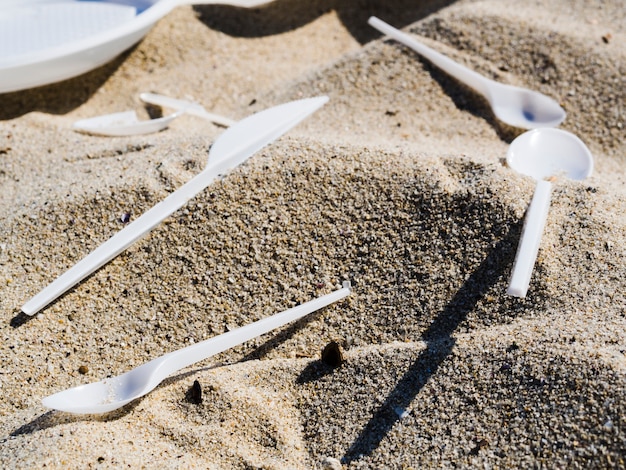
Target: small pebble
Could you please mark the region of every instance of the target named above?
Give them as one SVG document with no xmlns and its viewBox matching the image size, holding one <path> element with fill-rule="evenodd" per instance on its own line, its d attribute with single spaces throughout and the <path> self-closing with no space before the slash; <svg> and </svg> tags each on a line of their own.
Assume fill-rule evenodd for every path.
<svg viewBox="0 0 626 470">
<path fill-rule="evenodd" d="M 332 341 L 326 345 L 322 351 L 321 356 L 321 360 L 326 364 L 332 367 L 338 367 L 344 362 L 344 358 L 341 346 L 335 341 Z"/>
<path fill-rule="evenodd" d="M 473 455 L 477 455 L 480 451 L 482 449 L 487 447 L 489 443 L 487 439 L 483 438 L 479 438 L 481 439 L 476 439 L 476 442 L 474 447 L 470 450 L 470 454 Z"/>
<path fill-rule="evenodd" d="M 198 380 L 194 380 L 193 384 L 187 392 L 186 397 L 187 401 L 194 404 L 201 404 L 203 400 L 202 393 L 202 389 L 200 384 Z"/>
<path fill-rule="evenodd" d="M 84 365 L 82 365 L 78 368 L 78 372 L 83 375 L 87 374 L 89 371 L 88 367 Z"/>
<path fill-rule="evenodd" d="M 325 470 L 341 470 L 342 466 L 341 462 L 337 459 L 332 457 L 326 457 L 322 462 L 322 468 Z"/>
<path fill-rule="evenodd" d="M 411 413 L 407 410 L 401 407 L 394 407 L 394 411 L 400 419 L 403 419 L 409 416 L 410 414 Z"/>
</svg>

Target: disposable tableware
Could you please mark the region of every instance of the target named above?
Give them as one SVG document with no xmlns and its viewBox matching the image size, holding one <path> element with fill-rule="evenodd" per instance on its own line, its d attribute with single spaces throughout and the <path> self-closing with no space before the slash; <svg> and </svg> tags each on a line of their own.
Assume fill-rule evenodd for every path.
<svg viewBox="0 0 626 470">
<path fill-rule="evenodd" d="M 483 76 L 459 64 L 419 42 L 415 39 L 375 17 L 371 17 L 368 22 L 374 28 L 409 47 L 427 59 L 439 68 L 484 96 L 490 104 L 495 116 L 502 121 L 512 126 L 527 129 L 543 127 L 556 127 L 565 119 L 566 113 L 556 101 L 540 93 L 527 89 L 499 83 Z"/>
<path fill-rule="evenodd" d="M 120 253 L 137 240 L 146 234 L 167 217 L 219 177 L 245 161 L 258 150 L 279 137 L 322 106 L 328 101 L 328 97 L 315 97 L 291 102 L 271 108 L 248 117 L 226 130 L 211 147 L 207 166 L 203 171 L 97 248 L 23 305 L 21 311 L 28 315 L 33 315 L 59 296 Z"/>
<path fill-rule="evenodd" d="M 552 184 L 550 180 L 562 176 L 575 180 L 582 180 L 590 176 L 593 170 L 593 158 L 589 150 L 581 140 L 573 134 L 559 129 L 543 128 L 526 132 L 515 139 L 511 144 L 507 153 L 507 162 L 509 166 L 520 173 L 534 178 L 537 182 L 535 191 L 527 211 L 507 293 L 513 296 L 522 297 L 526 296 L 537 255 L 550 204 Z"/>
<path fill-rule="evenodd" d="M 76 414 L 95 414 L 113 411 L 148 393 L 158 386 L 162 381 L 173 373 L 200 361 L 275 329 L 348 296 L 351 291 L 349 283 L 344 283 L 343 288 L 293 308 L 185 348 L 164 355 L 119 376 L 105 379 L 101 381 L 72 388 L 44 398 L 42 402 L 45 407 Z"/>
<path fill-rule="evenodd" d="M 158 132 L 168 127 L 173 120 L 184 114 L 189 114 L 203 118 L 225 127 L 233 125 L 235 121 L 206 111 L 202 106 L 196 103 L 170 98 L 165 96 L 148 93 L 141 93 L 140 98 L 147 103 L 176 109 L 174 113 L 158 118 L 153 119 L 139 120 L 135 111 L 128 111 L 104 115 L 77 121 L 73 125 L 74 130 L 85 133 L 109 136 L 124 136 L 144 134 Z"/>
<path fill-rule="evenodd" d="M 232 126 L 235 122 L 235 121 L 219 115 L 208 112 L 198 103 L 177 99 L 162 95 L 153 93 L 141 93 L 139 98 L 143 101 L 150 104 L 173 109 L 179 111 L 184 110 L 185 113 L 208 120 L 214 123 L 227 127 Z"/>
</svg>

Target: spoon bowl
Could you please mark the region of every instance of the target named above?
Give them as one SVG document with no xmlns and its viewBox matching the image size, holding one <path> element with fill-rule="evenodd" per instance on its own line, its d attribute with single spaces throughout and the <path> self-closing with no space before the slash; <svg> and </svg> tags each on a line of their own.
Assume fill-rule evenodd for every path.
<svg viewBox="0 0 626 470">
<path fill-rule="evenodd" d="M 488 91 L 485 96 L 489 103 L 495 116 L 501 121 L 518 128 L 529 129 L 544 127 L 556 127 L 565 119 L 566 114 L 562 107 L 553 99 L 543 94 L 523 88 L 496 82 L 490 80 Z"/>
<path fill-rule="evenodd" d="M 510 167 L 522 174 L 538 180 L 534 194 L 527 211 L 507 293 L 517 297 L 526 297 L 541 238 L 549 209 L 552 184 L 550 180 L 561 177 L 580 181 L 591 175 L 594 166 L 591 152 L 579 138 L 569 132 L 558 129 L 543 128 L 529 131 L 516 138 L 511 144 L 507 153 L 507 162 Z"/>
<path fill-rule="evenodd" d="M 592 154 L 583 142 L 576 136 L 566 131 L 558 129 L 538 129 L 520 134 L 511 144 L 507 153 L 507 165 L 520 173 L 531 177 L 537 180 L 541 180 L 561 175 L 573 180 L 580 181 L 592 175 L 594 163 Z"/>
<path fill-rule="evenodd" d="M 168 127 L 173 120 L 185 113 L 183 109 L 169 115 L 153 119 L 139 120 L 135 111 L 127 111 L 109 114 L 81 120 L 77 121 L 73 124 L 73 129 L 79 132 L 97 135 L 110 136 L 126 136 L 153 133 L 158 132 Z"/>
<path fill-rule="evenodd" d="M 499 83 L 483 76 L 467 68 L 430 48 L 408 35 L 375 17 L 371 17 L 368 22 L 372 26 L 384 34 L 409 47 L 427 59 L 433 64 L 459 81 L 465 84 L 485 97 L 489 103 L 495 116 L 501 121 L 512 126 L 527 129 L 558 126 L 566 117 L 565 111 L 555 100 L 540 93 L 527 89 Z"/>
</svg>

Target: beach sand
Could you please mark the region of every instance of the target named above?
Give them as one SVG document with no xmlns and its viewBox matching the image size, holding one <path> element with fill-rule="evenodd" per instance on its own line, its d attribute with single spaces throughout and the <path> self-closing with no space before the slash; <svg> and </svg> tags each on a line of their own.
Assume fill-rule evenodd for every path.
<svg viewBox="0 0 626 470">
<path fill-rule="evenodd" d="M 37 89 L 3 95 L 0 110 L 0 465 L 4 468 L 589 468 L 626 468 L 626 143 L 625 135 L 626 13 L 620 0 L 370 2 L 281 0 L 251 11 L 219 6 L 179 7 L 157 24 L 140 44 L 105 66 L 83 76 Z M 20 313 L 20 305 L 111 235 L 201 171 L 209 148 L 224 128 L 186 115 L 158 134 L 113 138 L 84 135 L 70 130 L 75 120 L 133 108 L 148 116 L 137 95 L 145 90 L 200 102 L 210 111 L 236 119 L 293 99 L 324 95 L 331 99 L 323 108 L 192 200 L 145 237 L 31 319 Z M 448 56 L 495 80 L 541 91 L 559 101 L 569 114 L 561 126 L 587 143 L 596 161 L 593 175 L 581 183 L 558 178 L 528 295 L 521 300 L 505 293 L 527 206 L 535 183 L 505 166 L 508 144 L 523 131 L 499 123 L 481 97 L 366 24 L 370 15 L 378 16 Z M 181 371 L 143 398 L 107 415 L 73 415 L 45 409 L 41 398 L 64 389 L 120 374 L 155 357 L 255 321 L 337 289 L 348 279 L 354 288 L 350 297 L 292 324 Z M 321 361 L 321 349 L 334 340 L 342 346 L 343 362 L 335 368 Z M 201 384 L 202 403 L 188 399 L 194 380 Z"/>
</svg>

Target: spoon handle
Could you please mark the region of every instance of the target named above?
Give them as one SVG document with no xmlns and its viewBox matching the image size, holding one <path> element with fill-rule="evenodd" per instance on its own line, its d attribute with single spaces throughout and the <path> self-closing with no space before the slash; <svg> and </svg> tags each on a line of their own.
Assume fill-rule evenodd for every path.
<svg viewBox="0 0 626 470">
<path fill-rule="evenodd" d="M 202 360 L 222 352 L 292 322 L 348 296 L 351 292 L 350 282 L 345 281 L 342 288 L 287 310 L 201 342 L 167 354 L 155 361 L 159 361 L 158 376 L 153 376 L 152 380 L 158 380 L 159 382 L 171 374 Z"/>
<path fill-rule="evenodd" d="M 518 297 L 525 297 L 528 289 L 531 276 L 537 256 L 539 246 L 549 210 L 551 195 L 551 183 L 544 180 L 539 180 L 532 199 L 527 211 L 518 248 L 515 259 L 508 289 L 507 294 Z"/>
<path fill-rule="evenodd" d="M 114 235 L 50 284 L 24 304 L 21 309 L 26 315 L 33 315 L 83 279 L 115 257 L 136 241 L 145 235 L 163 220 L 180 208 L 193 197 L 209 185 L 219 174 L 219 169 L 210 168 L 202 172 L 146 212 L 119 232 Z"/>
<path fill-rule="evenodd" d="M 489 99 L 488 91 L 491 80 L 456 62 L 417 41 L 408 35 L 388 24 L 376 17 L 372 16 L 368 21 L 371 26 L 417 52 L 428 60 L 437 67 L 478 92 Z"/>
<path fill-rule="evenodd" d="M 210 121 L 217 124 L 227 127 L 233 125 L 236 121 L 230 119 L 219 115 L 207 112 L 200 104 L 183 100 L 173 98 L 162 95 L 151 93 L 142 93 L 140 96 L 141 100 L 147 103 L 155 105 L 183 111 L 187 114 L 193 115 Z"/>
</svg>

